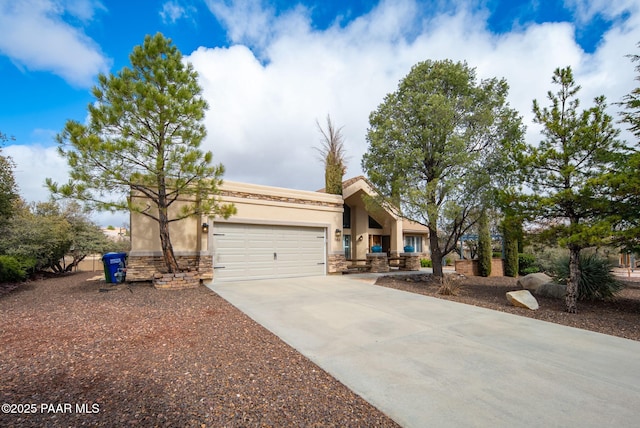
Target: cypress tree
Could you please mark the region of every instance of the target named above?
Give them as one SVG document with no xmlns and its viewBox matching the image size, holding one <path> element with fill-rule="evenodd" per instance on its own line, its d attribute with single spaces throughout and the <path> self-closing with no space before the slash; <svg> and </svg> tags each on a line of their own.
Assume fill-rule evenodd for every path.
<svg viewBox="0 0 640 428">
<path fill-rule="evenodd" d="M 490 276 L 491 272 L 492 251 L 491 238 L 487 214 L 484 210 L 479 218 L 478 225 L 478 259 L 479 275 L 485 277 Z"/>
<path fill-rule="evenodd" d="M 504 252 L 504 275 L 510 277 L 517 277 L 519 270 L 519 260 L 518 256 L 519 246 L 519 230 L 521 226 L 517 219 L 511 216 L 506 216 L 502 223 L 502 228 Z"/>
</svg>

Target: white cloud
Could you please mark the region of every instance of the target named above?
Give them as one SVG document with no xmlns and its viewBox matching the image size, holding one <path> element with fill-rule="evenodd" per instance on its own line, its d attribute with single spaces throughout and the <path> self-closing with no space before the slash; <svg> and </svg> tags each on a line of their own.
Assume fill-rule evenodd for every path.
<svg viewBox="0 0 640 428">
<path fill-rule="evenodd" d="M 360 160 L 366 149 L 365 138 L 369 115 L 417 62 L 429 59 L 465 60 L 478 71 L 478 78 L 505 77 L 510 85 L 510 104 L 523 115 L 529 142 L 535 143 L 540 140 L 539 129 L 532 124 L 532 99 L 538 99 L 544 106 L 554 68 L 571 66 L 583 90 L 580 95 L 584 105 L 589 105 L 594 96 L 605 93 L 613 103 L 634 87 L 633 67 L 623 54 L 633 52 L 640 37 L 640 16 L 636 8 L 624 25 L 611 28 L 593 55 L 586 54 L 576 42 L 574 25 L 567 23 L 527 24 L 500 36 L 486 30 L 486 10 L 463 6 L 435 15 L 421 9 L 411 0 L 385 0 L 369 13 L 344 26 L 336 24 L 321 32 L 310 27 L 307 10 L 299 9 L 277 17 L 272 10 L 260 8 L 258 2 L 238 0 L 230 3 L 209 2 L 210 8 L 228 27 L 233 40 L 246 43 L 226 48 L 200 48 L 187 57 L 199 73 L 206 97 L 212 107 L 205 120 L 209 134 L 205 144 L 227 168 L 226 179 L 313 190 L 324 187 L 322 165 L 312 147 L 320 143 L 315 120 L 324 118 L 328 112 L 336 124 L 343 127 L 349 159 L 347 176 L 361 174 Z"/>
<path fill-rule="evenodd" d="M 188 10 L 177 2 L 173 1 L 169 1 L 164 3 L 160 12 L 159 13 L 164 23 L 172 24 L 179 20 L 179 19 L 188 17 L 189 13 L 193 8 L 189 6 Z"/>
<path fill-rule="evenodd" d="M 597 15 L 601 15 L 609 19 L 616 18 L 626 11 L 631 12 L 637 12 L 638 8 L 638 4 L 636 0 L 565 0 L 565 5 L 568 9 L 573 10 L 579 23 L 584 23 L 592 19 Z"/>
<path fill-rule="evenodd" d="M 275 11 L 271 8 L 264 6 L 260 0 L 205 0 L 209 9 L 227 29 L 228 36 L 233 43 L 243 43 L 255 46 L 263 47 L 271 39 L 274 21 L 276 20 Z"/>
<path fill-rule="evenodd" d="M 47 147 L 37 144 L 27 146 L 23 145 L 11 145 L 3 148 L 2 154 L 11 157 L 15 164 L 14 177 L 19 189 L 19 193 L 28 203 L 48 201 L 51 195 L 45 185 L 45 179 L 49 178 L 58 183 L 66 183 L 69 179 L 68 174 L 69 170 L 65 159 L 61 158 L 57 152 L 56 147 Z M 120 226 L 129 222 L 129 213 L 117 213 L 113 214 L 106 212 L 101 213 L 95 213 L 91 216 L 93 221 L 102 226 Z M 48 133 L 45 131 L 41 131 L 43 135 Z"/>
<path fill-rule="evenodd" d="M 22 145 L 11 145 L 4 148 L 3 152 L 12 158 L 16 165 L 14 172 L 14 176 L 19 187 L 19 193 L 30 202 L 45 201 L 49 199 L 49 193 L 44 184 L 45 178 L 49 177 L 62 184 L 68 180 L 68 169 L 65 160 L 58 155 L 55 147 L 47 147 L 36 144 L 28 146 Z M 37 173 L 34 169 L 34 165 L 37 165 Z"/>
<path fill-rule="evenodd" d="M 103 8 L 99 2 L 87 0 L 75 0 L 64 2 L 58 2 L 51 0 L 24 0 L 18 1 L 0 0 L 0 26 L 2 33 L 0 40 L 0 53 L 9 57 L 18 66 L 37 71 L 49 71 L 61 77 L 73 86 L 89 87 L 98 73 L 109 71 L 109 61 L 103 54 L 98 45 L 79 28 L 70 25 L 62 20 L 62 15 L 66 13 L 82 20 L 91 19 L 96 8 Z"/>
<path fill-rule="evenodd" d="M 97 10 L 101 10 L 105 11 L 106 9 L 102 3 L 98 0 L 62 0 L 60 3 L 66 12 L 84 22 L 88 22 L 93 19 Z"/>
</svg>

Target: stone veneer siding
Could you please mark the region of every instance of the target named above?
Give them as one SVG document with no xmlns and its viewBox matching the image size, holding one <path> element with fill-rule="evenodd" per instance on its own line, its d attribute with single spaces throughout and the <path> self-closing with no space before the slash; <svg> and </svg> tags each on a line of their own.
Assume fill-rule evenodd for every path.
<svg viewBox="0 0 640 428">
<path fill-rule="evenodd" d="M 479 276 L 478 260 L 468 260 L 455 260 L 455 271 L 460 274 L 467 276 Z M 490 277 L 499 277 L 504 276 L 503 260 L 495 258 L 492 260 Z"/>
<path fill-rule="evenodd" d="M 328 257 L 328 268 L 327 273 L 341 273 L 347 270 L 348 266 L 346 259 L 344 254 L 330 254 Z"/>
<path fill-rule="evenodd" d="M 400 253 L 400 257 L 404 258 L 404 265 L 400 270 L 409 271 L 419 271 L 421 268 L 420 260 L 421 256 L 419 253 Z"/>
<path fill-rule="evenodd" d="M 295 204 L 315 206 L 334 207 L 338 207 L 342 208 L 342 203 L 337 203 L 307 199 L 295 198 L 261 194 L 259 193 L 254 193 L 235 191 L 221 190 L 220 196 L 225 197 L 233 197 L 245 199 L 261 200 L 270 201 L 283 202 Z"/>
<path fill-rule="evenodd" d="M 153 285 L 156 289 L 174 289 L 172 290 L 180 289 L 195 288 L 199 286 L 201 279 L 197 272 L 183 272 L 179 273 L 158 273 L 154 274 Z"/>
<path fill-rule="evenodd" d="M 153 280 L 156 273 L 165 271 L 163 255 L 141 255 L 129 254 L 127 261 L 127 273 L 126 280 L 130 282 L 143 281 L 149 281 Z M 194 272 L 198 274 L 199 280 L 209 280 L 213 278 L 213 256 L 206 254 L 175 254 L 179 267 L 186 272 Z"/>
</svg>

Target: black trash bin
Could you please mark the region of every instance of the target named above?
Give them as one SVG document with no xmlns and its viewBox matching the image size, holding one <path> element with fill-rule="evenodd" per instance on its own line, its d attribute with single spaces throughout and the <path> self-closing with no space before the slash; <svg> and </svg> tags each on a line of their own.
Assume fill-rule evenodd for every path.
<svg viewBox="0 0 640 428">
<path fill-rule="evenodd" d="M 109 252 L 103 255 L 102 259 L 104 267 L 105 279 L 107 283 L 122 283 L 126 278 L 126 253 Z"/>
</svg>

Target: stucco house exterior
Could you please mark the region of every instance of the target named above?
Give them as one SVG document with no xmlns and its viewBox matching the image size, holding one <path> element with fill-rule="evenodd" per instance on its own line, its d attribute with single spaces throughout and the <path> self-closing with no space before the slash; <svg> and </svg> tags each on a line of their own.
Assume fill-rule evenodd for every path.
<svg viewBox="0 0 640 428">
<path fill-rule="evenodd" d="M 368 212 L 362 197 L 373 194 L 373 190 L 364 177 L 356 177 L 343 182 L 343 195 L 338 195 L 227 181 L 221 187 L 221 200 L 236 205 L 237 214 L 227 220 L 210 216 L 194 217 L 171 223 L 170 230 L 175 254 L 180 266 L 197 273 L 199 279 L 206 282 L 321 275 L 344 272 L 353 261 L 364 259 L 374 245 L 381 245 L 384 252 L 392 257 L 402 253 L 405 245 L 413 246 L 416 252 L 427 254 L 428 230 L 423 226 L 404 220 L 381 208 Z M 154 273 L 163 266 L 157 223 L 138 213 L 131 213 L 131 251 L 128 257 L 127 281 L 144 281 L 152 279 Z"/>
</svg>

